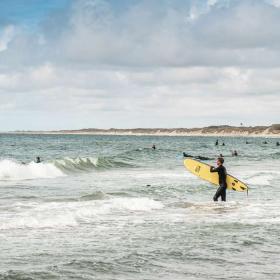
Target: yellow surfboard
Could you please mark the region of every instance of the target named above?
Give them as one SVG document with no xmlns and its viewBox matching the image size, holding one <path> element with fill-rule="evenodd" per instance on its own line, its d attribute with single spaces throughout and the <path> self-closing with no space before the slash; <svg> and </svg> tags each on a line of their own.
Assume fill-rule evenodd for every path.
<svg viewBox="0 0 280 280">
<path fill-rule="evenodd" d="M 216 172 L 211 173 L 210 170 L 210 165 L 201 162 L 193 159 L 185 159 L 184 162 L 185 167 L 192 173 L 197 176 L 217 186 L 219 185 L 219 180 L 218 173 Z M 228 174 L 226 179 L 227 183 L 227 189 L 241 192 L 246 191 L 248 191 L 248 186 L 244 183 L 242 182 L 238 179 Z"/>
</svg>

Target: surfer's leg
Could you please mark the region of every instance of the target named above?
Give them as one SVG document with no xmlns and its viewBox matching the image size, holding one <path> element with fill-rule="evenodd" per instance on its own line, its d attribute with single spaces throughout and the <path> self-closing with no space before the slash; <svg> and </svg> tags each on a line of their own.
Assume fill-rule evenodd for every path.
<svg viewBox="0 0 280 280">
<path fill-rule="evenodd" d="M 225 203 L 226 199 L 226 188 L 223 188 L 223 189 L 221 193 L 221 197 L 222 201 L 224 201 Z"/>
<path fill-rule="evenodd" d="M 222 187 L 219 187 L 215 194 L 213 198 L 214 201 L 218 201 L 218 198 L 221 196 L 222 192 Z"/>
</svg>

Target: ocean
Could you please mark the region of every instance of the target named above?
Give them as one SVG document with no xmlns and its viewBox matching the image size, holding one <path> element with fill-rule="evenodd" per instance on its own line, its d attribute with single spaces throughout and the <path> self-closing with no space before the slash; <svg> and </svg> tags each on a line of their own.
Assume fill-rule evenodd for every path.
<svg viewBox="0 0 280 280">
<path fill-rule="evenodd" d="M 0 279 L 162 279 L 260 279 L 271 280 L 280 279 L 280 148 L 275 145 L 279 138 L 259 138 L 219 137 L 220 143 L 225 142 L 225 146 L 215 146 L 216 137 L 194 137 L 63 135 L 15 135 L 1 134 L 0 142 Z M 206 163 L 214 165 L 216 157 L 221 153 L 225 156 L 225 165 L 229 173 L 249 184 L 249 194 L 227 191 L 227 203 L 214 203 L 212 199 L 216 188 L 189 173 L 183 166 L 182 152 L 213 158 Z M 231 150 L 238 150 L 239 157 L 231 157 Z M 42 163 L 36 164 L 34 158 L 41 156 Z M 154 143 L 158 149 L 150 149 Z M 262 144 L 265 139 L 269 144 Z"/>
</svg>

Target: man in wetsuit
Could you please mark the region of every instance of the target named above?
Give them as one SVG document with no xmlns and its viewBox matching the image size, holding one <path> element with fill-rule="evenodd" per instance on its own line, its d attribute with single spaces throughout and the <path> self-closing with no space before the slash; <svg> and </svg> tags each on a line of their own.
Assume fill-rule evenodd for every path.
<svg viewBox="0 0 280 280">
<path fill-rule="evenodd" d="M 218 201 L 218 198 L 221 196 L 222 201 L 226 201 L 226 191 L 227 185 L 226 180 L 227 172 L 225 167 L 223 166 L 224 160 L 221 156 L 217 160 L 217 167 L 215 168 L 211 166 L 210 168 L 210 172 L 218 172 L 219 178 L 219 185 L 220 185 L 213 198 L 214 201 Z"/>
</svg>

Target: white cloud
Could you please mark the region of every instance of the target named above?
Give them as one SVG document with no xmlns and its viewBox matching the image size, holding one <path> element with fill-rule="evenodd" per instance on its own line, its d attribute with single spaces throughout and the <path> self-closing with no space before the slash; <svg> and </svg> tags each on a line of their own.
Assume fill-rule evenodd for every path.
<svg viewBox="0 0 280 280">
<path fill-rule="evenodd" d="M 2 30 L 2 32 L 0 29 L 0 52 L 5 51 L 7 48 L 9 43 L 12 39 L 15 34 L 15 29 L 13 25 L 6 25 Z"/>
<path fill-rule="evenodd" d="M 179 2 L 162 1 L 162 5 L 155 5 L 150 1 L 143 1 L 117 12 L 106 1 L 86 0 L 73 1 L 72 8 L 60 14 L 50 16 L 50 20 L 34 33 L 14 32 L 15 27 L 0 36 L 0 85 L 1 110 L 0 117 L 1 121 L 20 114 L 20 122 L 10 123 L 10 129 L 25 128 L 32 118 L 34 128 L 92 127 L 179 126 L 191 126 L 221 123 L 266 123 L 277 122 L 280 99 L 280 35 L 278 27 L 280 23 L 280 11 L 275 4 L 259 1 L 206 1 L 201 4 L 184 5 Z M 44 120 L 49 118 L 49 124 L 42 123 L 39 112 Z M 191 22 L 185 19 L 195 11 Z M 56 123 L 54 116 L 62 120 Z"/>
</svg>

